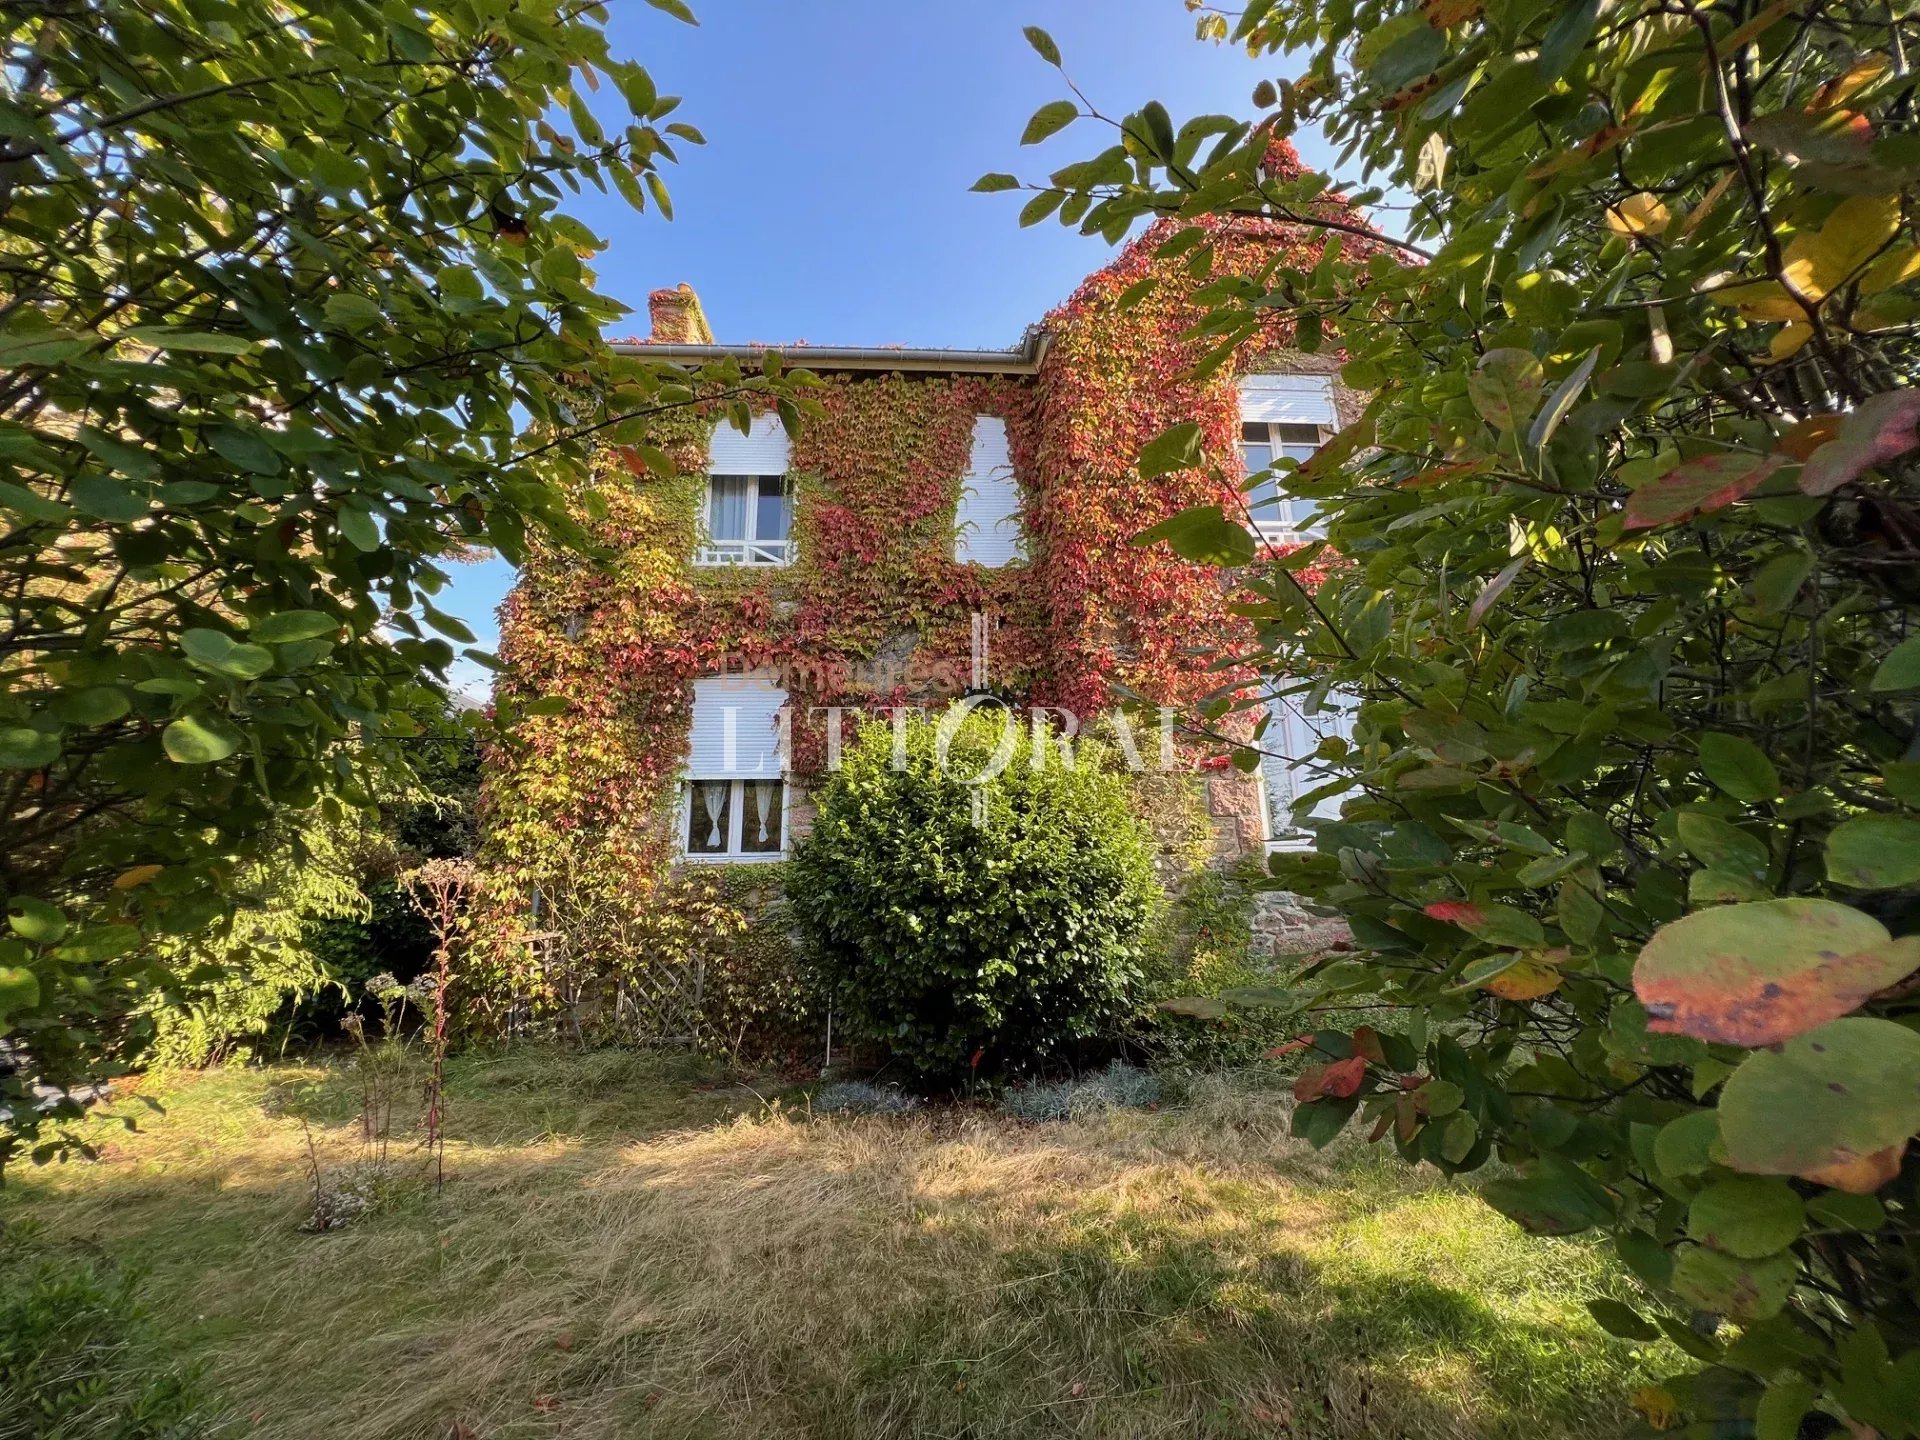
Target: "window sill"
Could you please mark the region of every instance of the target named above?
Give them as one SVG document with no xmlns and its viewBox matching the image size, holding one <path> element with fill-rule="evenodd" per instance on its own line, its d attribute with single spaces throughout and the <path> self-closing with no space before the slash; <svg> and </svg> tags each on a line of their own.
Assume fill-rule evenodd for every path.
<svg viewBox="0 0 1920 1440">
<path fill-rule="evenodd" d="M 682 854 L 677 858 L 682 865 L 756 865 L 782 862 L 791 858 L 788 851 L 746 854 Z"/>
</svg>

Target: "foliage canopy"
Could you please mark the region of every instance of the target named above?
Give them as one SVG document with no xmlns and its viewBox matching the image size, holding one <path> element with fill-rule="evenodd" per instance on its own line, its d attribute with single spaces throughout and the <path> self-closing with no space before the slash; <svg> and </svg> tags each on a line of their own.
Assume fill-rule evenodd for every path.
<svg viewBox="0 0 1920 1440">
<path fill-rule="evenodd" d="M 64 1084 L 141 1037 L 126 1019 L 179 978 L 162 957 L 224 925 L 233 886 L 280 812 L 369 807 L 382 778 L 405 774 L 409 719 L 473 636 L 435 605 L 447 560 L 480 545 L 517 560 L 532 535 L 579 543 L 563 499 L 590 432 L 618 439 L 652 413 L 746 384 L 730 366 L 689 373 L 608 351 L 599 332 L 624 310 L 596 292 L 585 260 L 604 244 L 559 208 L 585 183 L 669 211 L 659 167 L 702 138 L 638 63 L 608 57 L 601 8 L 541 0 L 352 0 L 292 9 L 268 0 L 105 0 L 85 7 L 6 6 L 0 189 L 0 835 L 0 880 L 11 928 L 0 942 L 0 1034 L 25 1047 L 31 1064 L 0 1084 L 0 1103 L 31 1129 L 24 1074 Z"/>
<path fill-rule="evenodd" d="M 1300 67 L 1255 91 L 1258 122 L 1206 115 L 1178 126 L 1159 103 L 1115 120 L 1112 146 L 1038 184 L 1027 211 L 1115 237 L 1141 215 L 1285 217 L 1324 231 L 1322 258 L 1245 277 L 1212 274 L 1207 231 L 1183 228 L 1165 247 L 1189 253 L 1220 366 L 1276 306 L 1298 313 L 1300 347 L 1340 346 L 1347 382 L 1375 393 L 1364 417 L 1281 482 L 1328 517 L 1328 541 L 1248 573 L 1267 666 L 1312 707 L 1334 686 L 1365 697 L 1351 743 L 1313 757 L 1334 792 L 1358 784 L 1340 820 L 1318 823 L 1314 853 L 1278 862 L 1274 882 L 1344 909 L 1361 949 L 1312 972 L 1309 1001 L 1374 997 L 1405 1021 L 1315 1036 L 1320 1062 L 1300 1078 L 1297 1130 L 1322 1143 L 1357 1118 L 1407 1156 L 1461 1174 L 1500 1159 L 1518 1170 L 1483 1187 L 1488 1202 L 1540 1234 L 1606 1229 L 1651 1296 L 1655 1319 L 1610 1303 L 1599 1319 L 1633 1339 L 1666 1335 L 1700 1366 L 1638 1399 L 1650 1422 L 1790 1438 L 1810 1411 L 1889 1437 L 1920 1434 L 1920 1276 L 1914 1258 L 1920 1045 L 1914 903 L 1920 884 L 1920 651 L 1911 635 L 1920 549 L 1914 208 L 1920 177 L 1912 5 L 1392 0 L 1256 0 L 1234 15 L 1201 9 L 1200 31 Z M 1278 175 L 1266 162 L 1275 137 L 1317 122 L 1365 187 L 1339 196 L 1327 177 Z M 1393 196 L 1412 197 L 1396 247 L 1355 258 L 1349 239 Z M 1150 537 L 1202 557 L 1221 531 L 1219 509 L 1194 510 Z M 1047 134 L 1091 114 L 1084 101 L 1034 118 Z M 1312 589 L 1296 580 L 1303 564 L 1336 558 Z"/>
</svg>

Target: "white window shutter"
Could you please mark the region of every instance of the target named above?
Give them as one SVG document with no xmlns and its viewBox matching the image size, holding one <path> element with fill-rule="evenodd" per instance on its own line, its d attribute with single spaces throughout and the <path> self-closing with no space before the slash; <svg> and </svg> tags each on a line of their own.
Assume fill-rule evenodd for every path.
<svg viewBox="0 0 1920 1440">
<path fill-rule="evenodd" d="M 724 475 L 781 475 L 787 472 L 789 465 L 789 440 L 776 414 L 769 413 L 754 415 L 750 434 L 742 435 L 728 419 L 719 421 L 711 440 L 708 473 Z"/>
<path fill-rule="evenodd" d="M 763 676 L 750 674 L 705 677 L 694 680 L 694 703 L 686 776 L 697 779 L 748 778 L 773 779 L 783 774 L 779 713 L 788 700 L 786 691 Z"/>
<path fill-rule="evenodd" d="M 1330 429 L 1338 429 L 1338 416 L 1334 401 L 1334 378 L 1330 375 L 1248 375 L 1238 381 L 1242 421 L 1249 423 L 1294 423 L 1322 425 Z"/>
<path fill-rule="evenodd" d="M 1025 557 L 1025 544 L 1020 521 L 1020 497 L 1011 462 L 1005 420 L 991 416 L 975 416 L 969 464 L 956 513 L 955 560 L 994 568 Z"/>
</svg>

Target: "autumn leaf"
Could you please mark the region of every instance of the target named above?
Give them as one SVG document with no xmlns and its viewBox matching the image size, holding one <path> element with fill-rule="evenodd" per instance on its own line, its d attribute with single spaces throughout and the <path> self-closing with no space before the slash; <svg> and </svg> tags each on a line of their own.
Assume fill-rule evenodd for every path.
<svg viewBox="0 0 1920 1440">
<path fill-rule="evenodd" d="M 1660 928 L 1640 951 L 1633 975 L 1634 990 L 1649 1014 L 1648 1030 L 1749 1047 L 1776 1044 L 1852 1012 L 1871 995 L 1920 968 L 1920 936 L 1895 940 L 1878 920 L 1852 907 L 1827 900 L 1799 897 L 1720 906 L 1692 913 Z"/>
<path fill-rule="evenodd" d="M 1296 1080 L 1293 1090 L 1296 1101 L 1304 1103 L 1325 1097 L 1346 1098 L 1355 1094 L 1365 1078 L 1366 1060 L 1364 1056 L 1356 1055 L 1308 1069 Z"/>
<path fill-rule="evenodd" d="M 1826 495 L 1855 479 L 1866 470 L 1903 455 L 1920 445 L 1920 388 L 1885 392 L 1870 398 L 1841 420 L 1837 436 L 1814 452 L 1799 476 L 1799 488 L 1808 495 Z"/>
<path fill-rule="evenodd" d="M 1759 487 L 1785 463 L 1783 457 L 1731 450 L 1683 463 L 1631 493 L 1625 508 L 1625 528 L 1631 530 L 1676 522 L 1721 510 Z"/>
</svg>

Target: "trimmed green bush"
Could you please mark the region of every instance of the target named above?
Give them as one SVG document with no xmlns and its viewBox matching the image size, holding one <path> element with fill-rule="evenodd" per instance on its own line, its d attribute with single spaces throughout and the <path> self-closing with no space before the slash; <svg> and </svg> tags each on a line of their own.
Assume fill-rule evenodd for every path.
<svg viewBox="0 0 1920 1440">
<path fill-rule="evenodd" d="M 1149 838 L 1129 803 L 1128 783 L 1101 746 L 1082 741 L 1069 768 L 1057 746 L 1035 747 L 1026 725 L 976 711 L 951 729 L 943 768 L 940 726 L 916 716 L 905 725 L 902 763 L 896 767 L 892 726 L 865 725 L 820 793 L 818 821 L 791 864 L 787 893 L 848 1028 L 886 1046 L 903 1069 L 924 1082 L 1027 1071 L 1115 1026 L 1133 1007 L 1149 931 L 1161 903 Z M 965 783 L 990 769 L 996 755 L 1004 766 L 982 785 Z"/>
</svg>

